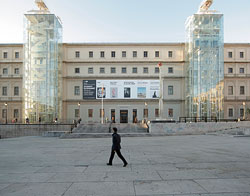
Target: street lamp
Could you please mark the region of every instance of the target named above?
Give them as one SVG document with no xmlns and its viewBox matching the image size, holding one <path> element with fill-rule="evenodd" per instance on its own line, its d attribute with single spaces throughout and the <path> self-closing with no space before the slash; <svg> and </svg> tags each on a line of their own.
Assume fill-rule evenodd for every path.
<svg viewBox="0 0 250 196">
<path fill-rule="evenodd" d="M 243 102 L 244 112 L 243 116 L 243 120 L 245 120 L 245 102 Z"/>
<path fill-rule="evenodd" d="M 78 108 L 79 110 L 78 115 L 78 119 L 80 119 L 80 102 L 78 102 Z"/>
<path fill-rule="evenodd" d="M 145 117 L 147 119 L 145 119 L 147 123 L 148 115 L 148 110 L 147 106 L 148 106 L 147 102 L 145 102 Z"/>
<path fill-rule="evenodd" d="M 8 108 L 7 106 L 8 106 L 7 102 L 6 101 L 4 105 L 6 106 L 6 123 L 7 125 L 7 120 L 8 110 L 7 112 Z"/>
</svg>

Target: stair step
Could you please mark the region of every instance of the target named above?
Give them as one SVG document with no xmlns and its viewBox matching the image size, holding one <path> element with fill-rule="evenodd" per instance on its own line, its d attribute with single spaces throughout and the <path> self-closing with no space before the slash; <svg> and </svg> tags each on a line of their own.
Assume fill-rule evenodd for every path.
<svg viewBox="0 0 250 196">
<path fill-rule="evenodd" d="M 73 133 L 71 134 L 67 133 L 65 134 L 60 136 L 60 139 L 69 139 L 86 138 L 110 138 L 112 137 L 112 133 Z M 118 134 L 122 136 L 120 137 L 148 137 L 152 136 L 152 134 L 146 133 L 120 133 Z"/>
<path fill-rule="evenodd" d="M 74 128 L 73 132 L 76 133 L 109 133 L 109 130 L 110 124 L 99 124 L 95 123 L 97 124 L 81 124 L 76 128 Z M 111 127 L 117 127 L 118 131 L 118 133 L 147 133 L 147 128 L 142 127 L 141 124 L 122 124 L 114 123 L 116 124 L 112 124 Z"/>
</svg>

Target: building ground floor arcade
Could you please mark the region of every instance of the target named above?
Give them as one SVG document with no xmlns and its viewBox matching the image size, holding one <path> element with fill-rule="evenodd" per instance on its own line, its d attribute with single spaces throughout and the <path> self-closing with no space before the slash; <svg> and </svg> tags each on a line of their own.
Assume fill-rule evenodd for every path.
<svg viewBox="0 0 250 196">
<path fill-rule="evenodd" d="M 140 122 L 144 120 L 153 120 L 160 119 L 159 100 L 140 100 L 142 101 L 134 100 L 107 100 L 103 101 L 99 100 L 97 101 L 91 101 L 69 102 L 64 102 L 63 105 L 65 109 L 63 115 L 63 119 L 67 119 L 67 121 L 72 121 L 76 119 L 81 118 L 83 123 L 101 123 L 102 121 L 107 122 L 111 121 L 115 123 L 133 123 Z M 180 116 L 185 116 L 184 111 L 184 101 L 168 101 L 164 100 L 163 103 L 162 118 L 171 120 L 178 120 Z"/>
</svg>

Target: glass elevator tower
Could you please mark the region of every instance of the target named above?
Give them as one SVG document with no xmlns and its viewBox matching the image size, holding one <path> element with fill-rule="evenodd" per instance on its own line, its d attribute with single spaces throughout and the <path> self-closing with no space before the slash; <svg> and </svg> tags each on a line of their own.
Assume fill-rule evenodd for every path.
<svg viewBox="0 0 250 196">
<path fill-rule="evenodd" d="M 212 118 L 220 119 L 224 118 L 223 108 L 224 68 L 224 43 L 223 20 L 223 15 L 215 11 L 203 11 L 193 15 L 188 18 L 186 24 L 186 40 L 185 53 L 186 67 L 186 97 L 185 104 L 187 117 Z"/>
<path fill-rule="evenodd" d="M 24 21 L 24 75 L 23 79 L 24 99 L 24 117 L 29 118 L 29 122 L 33 123 L 38 122 L 50 123 L 57 119 L 60 120 L 62 104 L 61 99 L 61 72 L 62 56 L 61 52 L 62 44 L 62 26 L 59 18 L 52 14 L 47 10 L 34 10 L 25 14 Z"/>
</svg>

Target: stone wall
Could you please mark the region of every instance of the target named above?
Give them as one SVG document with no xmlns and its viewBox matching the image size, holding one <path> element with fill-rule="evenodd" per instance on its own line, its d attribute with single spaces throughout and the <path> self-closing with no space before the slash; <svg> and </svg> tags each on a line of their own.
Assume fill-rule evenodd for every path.
<svg viewBox="0 0 250 196">
<path fill-rule="evenodd" d="M 44 132 L 51 131 L 62 131 L 66 132 L 71 130 L 71 124 L 0 124 L 0 135 L 2 139 L 5 138 L 9 138 L 27 136 L 42 136 Z"/>
<path fill-rule="evenodd" d="M 196 134 L 200 134 L 211 133 L 219 131 L 231 130 L 234 129 L 245 130 L 249 128 L 250 130 L 250 121 L 243 121 L 239 122 L 207 122 L 187 123 L 172 123 L 154 122 L 149 124 L 149 132 L 153 134 L 164 134 L 175 135 Z"/>
</svg>

